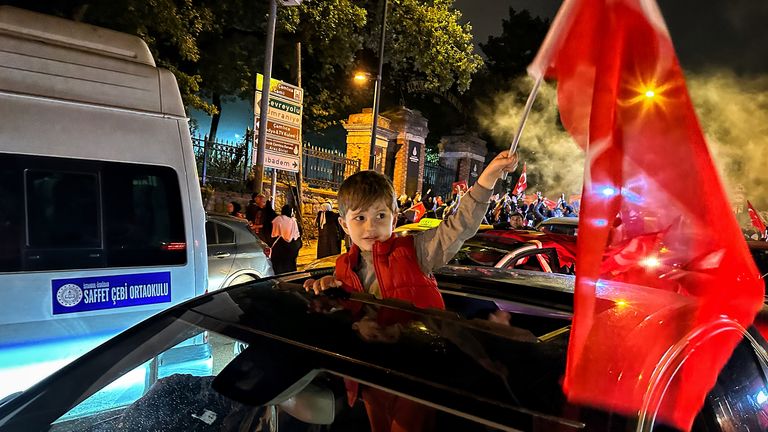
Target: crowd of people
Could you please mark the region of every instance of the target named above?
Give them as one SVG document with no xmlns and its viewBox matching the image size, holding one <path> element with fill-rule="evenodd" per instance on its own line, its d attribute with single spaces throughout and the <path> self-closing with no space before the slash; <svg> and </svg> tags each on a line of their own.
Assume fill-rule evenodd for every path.
<svg viewBox="0 0 768 432">
<path fill-rule="evenodd" d="M 296 271 L 298 254 L 303 244 L 301 233 L 294 209 L 289 205 L 283 206 L 279 215 L 273 208 L 273 204 L 264 194 L 254 193 L 244 210 L 240 203 L 233 201 L 227 203 L 227 213 L 232 216 L 248 220 L 250 229 L 266 244 L 271 248 L 271 260 L 275 274 Z M 500 229 L 516 229 L 536 226 L 540 222 L 552 217 L 577 217 L 576 213 L 563 194 L 555 204 L 546 198 L 538 191 L 534 200 L 527 203 L 523 193 L 516 195 L 507 193 L 492 195 L 482 222 Z M 459 188 L 447 200 L 429 190 L 423 195 L 417 192 L 413 196 L 401 195 L 397 200 L 397 226 L 412 223 L 422 218 L 446 219 L 455 213 L 467 191 Z M 322 204 L 315 218 L 315 227 L 317 231 L 317 259 L 341 254 L 343 243 L 349 251 L 349 237 L 343 229 L 339 221 L 340 215 L 333 208 L 331 201 Z"/>
<path fill-rule="evenodd" d="M 527 204 L 523 193 L 517 195 L 506 193 L 492 195 L 483 223 L 502 229 L 508 228 L 512 229 L 528 227 L 533 227 L 545 220 L 554 217 L 577 217 L 577 213 L 567 201 L 563 193 L 556 202 L 547 199 L 540 192 L 536 192 L 536 198 Z M 454 214 L 462 198 L 467 192 L 460 189 L 445 201 L 441 195 L 434 195 L 429 189 L 423 198 L 419 192 L 410 197 L 404 194 L 398 198 L 398 225 L 414 222 L 422 217 L 444 219 Z"/>
<path fill-rule="evenodd" d="M 242 212 L 242 207 L 237 201 L 232 201 L 227 204 L 227 213 L 231 216 L 247 220 L 250 228 L 257 237 L 271 248 L 271 261 L 275 274 L 280 274 L 297 270 L 296 263 L 302 244 L 301 235 L 293 207 L 289 205 L 284 205 L 279 215 L 274 211 L 272 201 L 267 199 L 265 195 L 260 193 L 253 193 L 251 199 L 245 209 L 245 213 Z"/>
</svg>

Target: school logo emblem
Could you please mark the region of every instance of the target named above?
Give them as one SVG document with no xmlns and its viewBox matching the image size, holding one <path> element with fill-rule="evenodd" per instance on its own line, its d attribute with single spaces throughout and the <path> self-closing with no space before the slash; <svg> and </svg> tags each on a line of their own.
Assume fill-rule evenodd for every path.
<svg viewBox="0 0 768 432">
<path fill-rule="evenodd" d="M 82 300 L 83 296 L 83 291 L 79 286 L 75 284 L 70 283 L 61 286 L 58 290 L 56 295 L 58 303 L 66 307 L 72 307 L 78 304 Z"/>
</svg>

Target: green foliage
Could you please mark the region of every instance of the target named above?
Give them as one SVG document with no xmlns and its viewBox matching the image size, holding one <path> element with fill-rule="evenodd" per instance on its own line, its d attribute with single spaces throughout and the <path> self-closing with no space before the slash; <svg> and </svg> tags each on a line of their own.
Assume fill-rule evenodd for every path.
<svg viewBox="0 0 768 432">
<path fill-rule="evenodd" d="M 392 0 L 390 7 L 392 12 L 388 22 L 389 38 L 385 47 L 386 57 L 395 79 L 405 80 L 419 74 L 436 90 L 447 90 L 455 85 L 459 92 L 464 92 L 469 86 L 473 75 L 482 66 L 482 59 L 474 51 L 470 24 L 460 24 L 462 16 L 460 12 L 453 8 L 453 0 Z"/>
</svg>

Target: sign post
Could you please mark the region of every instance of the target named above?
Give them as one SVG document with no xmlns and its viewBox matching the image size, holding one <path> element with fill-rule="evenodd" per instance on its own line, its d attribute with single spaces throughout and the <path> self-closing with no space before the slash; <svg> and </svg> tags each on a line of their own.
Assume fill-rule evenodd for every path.
<svg viewBox="0 0 768 432">
<path fill-rule="evenodd" d="M 266 133 L 263 159 L 265 168 L 277 169 L 297 173 L 299 169 L 302 155 L 301 140 L 301 123 L 303 111 L 303 89 L 277 80 L 271 80 L 269 87 L 269 97 L 266 121 Z M 261 126 L 261 106 L 265 105 L 262 100 L 262 90 L 264 83 L 264 78 L 260 73 L 257 77 L 257 89 L 256 97 L 259 102 L 256 106 L 255 114 L 256 120 L 254 124 Z"/>
</svg>

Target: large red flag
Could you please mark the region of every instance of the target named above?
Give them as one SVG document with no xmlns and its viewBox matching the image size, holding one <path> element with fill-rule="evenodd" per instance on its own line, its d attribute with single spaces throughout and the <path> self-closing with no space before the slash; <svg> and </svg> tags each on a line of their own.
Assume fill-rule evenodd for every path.
<svg viewBox="0 0 768 432">
<path fill-rule="evenodd" d="M 749 326 L 763 301 L 762 284 L 722 188 L 692 106 L 666 26 L 654 0 L 565 0 L 529 72 L 536 77 L 546 76 L 557 80 L 558 104 L 563 125 L 586 152 L 584 182 L 580 214 L 574 313 L 564 387 L 570 401 L 631 415 L 656 412 L 658 421 L 687 430 L 742 335 L 741 328 Z"/>
<path fill-rule="evenodd" d="M 747 201 L 748 207 L 748 212 L 752 223 L 755 228 L 763 235 L 766 230 L 766 226 L 762 219 L 752 205 L 751 202 Z"/>
<path fill-rule="evenodd" d="M 523 169 L 518 181 L 515 186 L 512 192 L 513 195 L 518 195 L 527 189 L 527 181 L 526 164 L 524 163 Z"/>
</svg>

